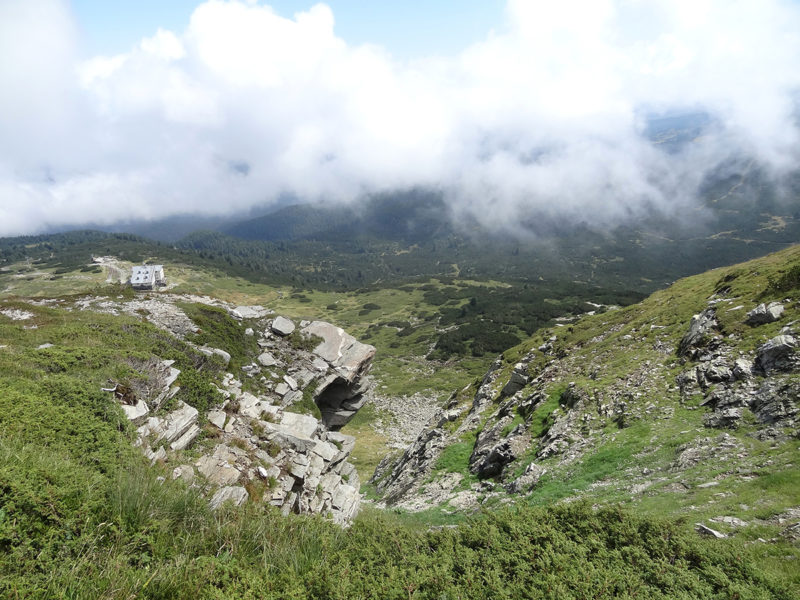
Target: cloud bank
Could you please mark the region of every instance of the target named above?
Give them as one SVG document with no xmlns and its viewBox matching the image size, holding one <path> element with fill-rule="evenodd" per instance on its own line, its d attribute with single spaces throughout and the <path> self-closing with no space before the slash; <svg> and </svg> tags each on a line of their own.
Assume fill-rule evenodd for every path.
<svg viewBox="0 0 800 600">
<path fill-rule="evenodd" d="M 566 215 L 608 224 L 654 208 L 675 213 L 692 202 L 703 175 L 734 155 L 752 156 L 776 178 L 796 168 L 800 154 L 797 102 L 800 85 L 800 4 L 787 0 L 508 0 L 505 25 L 456 55 L 400 62 L 379 46 L 351 45 L 336 35 L 334 13 L 323 3 L 288 18 L 254 2 L 210 0 L 196 7 L 184 31 L 157 31 L 126 54 L 78 60 L 76 28 L 66 3 L 56 0 L 0 3 L 0 217 L 0 235 L 30 233 L 55 227 L 155 218 L 182 213 L 223 214 L 269 203 L 286 194 L 313 201 L 351 201 L 366 194 L 416 187 L 439 189 L 457 212 L 467 212 L 493 227 L 511 226 L 523 214 Z M 678 110 L 710 114 L 712 126 L 679 152 L 670 152 L 646 138 L 647 116 Z"/>
</svg>

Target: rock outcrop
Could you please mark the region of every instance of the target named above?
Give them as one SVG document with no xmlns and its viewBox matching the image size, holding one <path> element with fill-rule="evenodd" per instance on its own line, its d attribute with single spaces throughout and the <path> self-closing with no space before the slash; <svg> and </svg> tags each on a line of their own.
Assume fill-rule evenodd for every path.
<svg viewBox="0 0 800 600">
<path fill-rule="evenodd" d="M 780 319 L 785 309 L 782 303 L 776 302 L 772 302 L 768 304 L 761 304 L 747 313 L 745 323 L 752 326 L 757 326 L 774 322 Z"/>
<path fill-rule="evenodd" d="M 313 349 L 313 353 L 329 365 L 331 373 L 324 378 L 317 387 L 314 398 L 322 414 L 322 420 L 327 428 L 337 430 L 347 423 L 364 404 L 368 398 L 365 394 L 370 382 L 364 377 L 376 352 L 374 347 L 360 342 L 340 328 L 322 321 L 314 321 L 304 326 L 300 331 L 305 335 L 319 337 L 322 341 Z"/>
<path fill-rule="evenodd" d="M 716 318 L 716 309 L 713 307 L 708 307 L 700 313 L 693 316 L 688 329 L 678 345 L 678 355 L 692 357 L 697 355 L 699 349 L 708 344 L 710 336 L 719 328 L 719 323 Z"/>
<path fill-rule="evenodd" d="M 176 384 L 180 374 L 173 361 L 152 360 L 135 366 L 144 374 L 135 389 L 119 385 L 106 389 L 115 394 L 126 416 L 137 426 L 137 444 L 151 461 L 172 465 L 173 476 L 202 489 L 215 509 L 225 503 L 239 504 L 247 500 L 275 506 L 284 512 L 329 514 L 336 523 L 348 524 L 360 507 L 359 477 L 348 458 L 356 440 L 337 431 L 365 404 L 370 381 L 366 376 L 376 348 L 359 342 L 340 328 L 320 321 L 301 323 L 300 339 L 317 340 L 316 346 L 307 351 L 308 344 L 297 345 L 294 323 L 281 315 L 266 321 L 272 312 L 262 307 L 228 306 L 215 300 L 207 303 L 226 308 L 229 316 L 239 322 L 244 336 L 261 332 L 256 338 L 262 352 L 242 368 L 241 377 L 229 372 L 217 385 L 223 401 L 203 414 L 176 397 L 180 389 Z M 146 316 L 155 315 L 155 323 L 183 338 L 195 330 L 171 296 L 165 294 L 147 302 Z M 199 356 L 230 366 L 232 350 L 195 345 Z M 125 303 L 102 302 L 102 311 L 128 312 Z M 297 410 L 310 411 L 316 402 L 321 419 Z M 194 446 L 201 433 L 205 432 L 201 451 Z M 90 301 L 80 305 L 81 309 L 95 308 Z M 246 387 L 241 379 L 251 379 Z"/>
<path fill-rule="evenodd" d="M 180 401 L 169 411 L 161 411 L 158 403 L 153 401 L 151 413 L 145 400 L 137 399 L 133 405 L 123 405 L 129 418 L 139 424 L 137 444 L 152 462 L 181 463 L 173 469 L 173 478 L 186 480 L 209 494 L 212 507 L 216 508 L 229 501 L 237 505 L 247 500 L 263 502 L 280 508 L 282 512 L 330 514 L 335 522 L 345 524 L 355 516 L 360 505 L 359 480 L 356 470 L 347 460 L 355 442 L 354 438 L 329 430 L 314 416 L 293 413 L 241 389 L 241 382 L 228 373 L 223 382 L 222 391 L 226 399 L 220 408 L 210 410 L 205 416 L 213 444 L 191 463 L 187 465 L 185 453 L 201 432 L 198 410 Z M 155 397 L 169 398 L 172 385 L 167 379 L 167 387 Z"/>
<path fill-rule="evenodd" d="M 613 447 L 616 432 L 646 421 L 649 431 L 658 431 L 660 422 L 670 423 L 679 405 L 686 412 L 697 410 L 697 424 L 708 428 L 735 429 L 746 423 L 753 438 L 777 441 L 796 438 L 800 415 L 800 350 L 791 322 L 777 335 L 752 336 L 784 315 L 784 304 L 764 304 L 739 317 L 738 327 L 748 325 L 746 341 L 724 332 L 741 305 L 730 307 L 735 299 L 712 294 L 705 307 L 680 329 L 645 320 L 646 328 L 616 324 L 590 336 L 579 336 L 580 341 L 571 347 L 560 337 L 547 330 L 531 343 L 533 348 L 510 364 L 498 358 L 470 397 L 467 389 L 453 395 L 402 454 L 384 458 L 371 480 L 387 505 L 416 510 L 443 503 L 465 507 L 532 491 L 546 473 L 566 478 L 600 447 Z M 710 460 L 731 464 L 748 457 L 748 449 L 726 432 L 717 437 L 679 446 L 674 462 L 660 466 L 664 473 L 684 473 Z M 633 470 L 625 483 L 632 494 L 640 494 L 653 483 L 645 479 L 650 470 Z M 669 489 L 690 489 L 682 482 L 672 482 Z"/>
</svg>

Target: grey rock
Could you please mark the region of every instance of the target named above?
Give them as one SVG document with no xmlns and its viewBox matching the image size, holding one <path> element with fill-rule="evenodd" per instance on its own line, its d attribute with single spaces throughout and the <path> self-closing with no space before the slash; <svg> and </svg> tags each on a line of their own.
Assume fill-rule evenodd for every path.
<svg viewBox="0 0 800 600">
<path fill-rule="evenodd" d="M 767 424 L 788 424 L 800 414 L 800 409 L 797 404 L 800 400 L 800 382 L 788 379 L 775 379 L 764 381 L 752 398 L 750 407 L 759 422 Z"/>
<path fill-rule="evenodd" d="M 701 534 L 711 536 L 718 539 L 723 539 L 727 538 L 727 535 L 708 527 L 701 523 L 696 523 L 695 526 L 696 531 Z"/>
<path fill-rule="evenodd" d="M 768 374 L 773 371 L 789 371 L 798 368 L 798 359 L 796 355 L 796 351 L 798 347 L 798 340 L 794 335 L 783 334 L 773 338 L 758 348 L 757 352 L 756 365 L 764 374 Z"/>
<path fill-rule="evenodd" d="M 721 516 L 708 519 L 712 522 L 717 523 L 724 523 L 731 526 L 736 527 L 744 527 L 748 526 L 748 523 L 736 517 L 730 516 Z"/>
<path fill-rule="evenodd" d="M 780 536 L 791 542 L 794 543 L 798 542 L 800 539 L 800 522 L 792 524 L 785 528 L 780 532 Z"/>
<path fill-rule="evenodd" d="M 271 327 L 271 331 L 281 336 L 287 336 L 294 332 L 295 328 L 295 324 L 291 320 L 287 318 L 282 316 L 277 316 L 273 321 Z"/>
<path fill-rule="evenodd" d="M 310 415 L 302 415 L 285 411 L 281 420 L 280 425 L 288 433 L 300 438 L 311 439 L 319 426 L 319 421 Z"/>
<path fill-rule="evenodd" d="M 301 331 L 305 334 L 319 336 L 323 341 L 312 351 L 318 356 L 328 362 L 344 378 L 351 383 L 365 372 L 375 354 L 375 348 L 370 345 L 361 343 L 342 329 L 329 323 L 318 321 L 313 321 Z"/>
<path fill-rule="evenodd" d="M 337 455 L 339 451 L 336 446 L 330 443 L 321 440 L 317 442 L 312 451 L 323 459 L 324 461 L 329 462 L 333 460 Z"/>
<path fill-rule="evenodd" d="M 274 387 L 274 392 L 280 396 L 285 396 L 290 390 L 289 385 L 284 382 L 280 382 Z"/>
<path fill-rule="evenodd" d="M 349 421 L 368 399 L 365 394 L 371 384 L 368 378 L 356 378 L 352 382 L 334 372 L 323 380 L 318 386 L 314 394 L 314 400 L 321 412 L 323 423 L 327 429 L 338 430 Z"/>
<path fill-rule="evenodd" d="M 224 427 L 227 416 L 225 412 L 221 410 L 210 410 L 207 415 L 208 421 L 219 429 L 223 429 Z"/>
<path fill-rule="evenodd" d="M 762 303 L 754 309 L 747 313 L 745 323 L 752 326 L 756 326 L 769 323 L 774 322 L 780 319 L 784 311 L 784 306 L 780 303 L 776 302 L 772 302 L 767 305 Z"/>
<path fill-rule="evenodd" d="M 507 485 L 506 488 L 509 493 L 515 493 L 517 494 L 527 492 L 536 485 L 541 477 L 546 473 L 547 470 L 531 462 L 526 468 L 522 475 Z"/>
<path fill-rule="evenodd" d="M 181 465 L 174 468 L 172 472 L 172 480 L 179 479 L 187 483 L 192 483 L 194 479 L 195 475 L 194 469 L 192 465 Z"/>
<path fill-rule="evenodd" d="M 306 336 L 317 336 L 323 340 L 312 350 L 316 357 L 312 365 L 315 371 L 323 372 L 332 369 L 332 373 L 318 383 L 314 393 L 314 399 L 322 414 L 323 423 L 327 428 L 337 430 L 348 422 L 366 400 L 363 396 L 370 384 L 365 377 L 375 353 L 375 347 L 361 343 L 338 327 L 322 321 L 313 321 L 305 325 L 300 331 Z M 302 375 L 303 381 L 310 380 L 316 376 L 309 371 L 306 376 L 301 368 L 298 372 L 298 377 Z M 289 387 L 300 387 L 295 378 L 288 382 Z"/>
<path fill-rule="evenodd" d="M 265 351 L 259 355 L 257 359 L 259 363 L 263 366 L 267 367 L 271 367 L 277 365 L 278 363 L 277 359 L 269 352 Z"/>
<path fill-rule="evenodd" d="M 260 419 L 269 406 L 269 403 L 263 401 L 259 398 L 247 392 L 244 392 L 239 399 L 239 414 L 255 419 Z"/>
<path fill-rule="evenodd" d="M 208 356 L 216 355 L 221 357 L 225 365 L 229 364 L 231 356 L 227 351 L 221 349 L 205 346 L 197 348 L 200 352 Z"/>
<path fill-rule="evenodd" d="M 692 356 L 697 348 L 705 343 L 708 335 L 714 330 L 718 330 L 719 324 L 716 318 L 716 314 L 714 308 L 707 308 L 700 313 L 693 316 L 691 320 L 689 328 L 681 340 L 678 347 L 678 354 L 682 356 Z"/>
<path fill-rule="evenodd" d="M 231 464 L 236 459 L 236 455 L 225 445 L 218 445 L 212 455 L 203 455 L 195 464 L 199 472 L 207 478 L 209 482 L 219 485 L 230 485 L 236 482 L 241 475 L 241 472 Z"/>
<path fill-rule="evenodd" d="M 528 384 L 527 364 L 521 363 L 517 363 L 512 372 L 509 380 L 502 390 L 502 394 L 507 397 L 512 396 Z"/>
<path fill-rule="evenodd" d="M 326 433 L 327 440 L 333 444 L 338 450 L 338 455 L 334 458 L 334 462 L 338 462 L 343 459 L 351 453 L 355 445 L 355 437 L 337 432 L 331 432 Z"/>
<path fill-rule="evenodd" d="M 196 439 L 200 432 L 200 427 L 196 424 L 192 424 L 179 438 L 170 444 L 170 448 L 174 451 L 184 450 L 186 448 Z"/>
<path fill-rule="evenodd" d="M 707 389 L 711 384 L 732 380 L 733 376 L 732 369 L 727 365 L 723 359 L 718 359 L 702 363 L 696 367 L 696 377 L 702 389 Z"/>
<path fill-rule="evenodd" d="M 237 306 L 234 310 L 241 318 L 248 319 L 260 319 L 274 312 L 262 306 L 253 305 L 251 306 Z"/>
<path fill-rule="evenodd" d="M 146 422 L 138 428 L 140 437 L 150 437 L 156 442 L 164 440 L 170 443 L 178 439 L 188 430 L 197 423 L 198 415 L 198 411 L 194 408 L 180 401 L 178 408 L 165 416 L 164 418 L 156 417 L 149 417 Z"/>
<path fill-rule="evenodd" d="M 295 390 L 293 391 L 288 391 L 284 396 L 281 405 L 285 407 L 289 407 L 294 404 L 302 400 L 303 396 L 303 392 L 299 390 Z"/>
<path fill-rule="evenodd" d="M 166 459 L 166 451 L 163 446 L 159 446 L 157 450 L 154 453 L 150 448 L 146 448 L 144 454 L 151 462 L 153 464 L 158 461 L 162 461 Z"/>
<path fill-rule="evenodd" d="M 296 454 L 287 465 L 287 469 L 291 475 L 299 479 L 303 479 L 306 475 L 309 465 L 309 460 L 305 454 Z"/>
<path fill-rule="evenodd" d="M 272 431 L 268 438 L 278 444 L 282 448 L 284 452 L 294 452 L 307 453 L 311 451 L 315 444 L 314 440 L 306 437 L 300 437 L 292 434 L 285 428 L 278 424 L 267 424 L 267 429 Z"/>
<path fill-rule="evenodd" d="M 210 501 L 210 505 L 212 509 L 217 509 L 226 502 L 231 502 L 236 506 L 243 504 L 248 498 L 248 494 L 245 488 L 240 486 L 227 486 L 221 488 L 215 493 Z"/>
<path fill-rule="evenodd" d="M 296 372 L 292 378 L 296 383 L 297 388 L 304 388 L 319 375 L 305 368 L 302 368 Z"/>
<path fill-rule="evenodd" d="M 0 312 L 3 315 L 14 321 L 26 320 L 31 318 L 35 315 L 28 311 L 17 309 L 2 309 Z"/>
<path fill-rule="evenodd" d="M 740 380 L 746 380 L 753 376 L 753 365 L 752 361 L 743 358 L 739 358 L 734 361 L 734 366 L 732 372 L 735 379 Z"/>
<path fill-rule="evenodd" d="M 736 428 L 743 414 L 742 409 L 743 408 L 734 407 L 717 410 L 704 416 L 704 423 L 707 427 L 722 428 Z"/>
<path fill-rule="evenodd" d="M 254 329 L 249 327 L 247 328 L 246 328 L 244 333 L 245 333 L 246 336 L 254 336 L 255 334 Z"/>
<path fill-rule="evenodd" d="M 142 400 L 138 400 L 135 405 L 122 404 L 121 407 L 127 419 L 137 425 L 141 423 L 149 412 L 149 409 L 146 403 Z"/>
</svg>

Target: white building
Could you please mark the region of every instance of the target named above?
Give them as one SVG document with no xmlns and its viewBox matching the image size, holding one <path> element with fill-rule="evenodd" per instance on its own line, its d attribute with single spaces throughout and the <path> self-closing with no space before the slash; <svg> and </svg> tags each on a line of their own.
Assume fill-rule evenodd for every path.
<svg viewBox="0 0 800 600">
<path fill-rule="evenodd" d="M 166 280 L 163 265 L 142 265 L 132 267 L 131 284 L 134 289 L 141 290 L 151 290 L 158 286 L 166 286 Z"/>
</svg>

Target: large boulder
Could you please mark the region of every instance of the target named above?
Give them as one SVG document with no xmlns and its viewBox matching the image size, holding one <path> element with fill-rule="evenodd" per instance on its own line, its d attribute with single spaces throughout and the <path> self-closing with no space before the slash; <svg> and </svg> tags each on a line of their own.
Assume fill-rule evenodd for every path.
<svg viewBox="0 0 800 600">
<path fill-rule="evenodd" d="M 273 321 L 271 327 L 271 331 L 281 336 L 287 336 L 293 333 L 295 329 L 295 325 L 294 322 L 287 318 L 282 316 L 277 316 Z"/>
<path fill-rule="evenodd" d="M 373 346 L 361 343 L 342 329 L 326 322 L 315 321 L 308 324 L 301 330 L 304 335 L 319 337 L 322 341 L 312 350 L 315 355 L 330 365 L 332 373 L 322 380 L 315 391 L 315 401 L 321 412 L 323 424 L 330 430 L 337 430 L 344 426 L 366 402 L 365 393 L 369 384 L 364 378 L 370 366 L 376 350 Z"/>
<path fill-rule="evenodd" d="M 716 318 L 716 311 L 712 308 L 708 308 L 700 313 L 692 317 L 689 328 L 679 343 L 678 352 L 679 356 L 693 357 L 698 348 L 704 346 L 711 331 L 719 329 L 719 324 Z"/>
<path fill-rule="evenodd" d="M 313 349 L 313 353 L 326 361 L 344 378 L 351 383 L 368 368 L 375 353 L 375 347 L 360 342 L 340 328 L 324 321 L 313 321 L 303 328 L 302 333 L 319 337 L 323 340 Z"/>
<path fill-rule="evenodd" d="M 747 313 L 745 323 L 752 326 L 756 326 L 773 322 L 779 320 L 784 311 L 784 306 L 777 302 L 772 302 L 768 304 L 760 304 L 754 309 Z"/>
<path fill-rule="evenodd" d="M 756 363 L 763 373 L 768 374 L 773 371 L 788 371 L 796 369 L 798 366 L 797 349 L 800 344 L 796 337 L 788 334 L 776 336 L 758 348 Z"/>
<path fill-rule="evenodd" d="M 751 399 L 750 406 L 759 422 L 767 424 L 773 424 L 777 423 L 788 424 L 800 415 L 800 408 L 797 403 L 800 398 L 800 382 L 777 378 L 765 380 Z"/>
<path fill-rule="evenodd" d="M 508 381 L 502 391 L 503 396 L 509 397 L 512 396 L 526 386 L 529 380 L 528 373 L 528 365 L 524 363 L 517 363 L 514 368 Z"/>
</svg>

